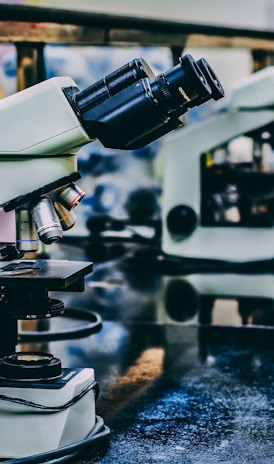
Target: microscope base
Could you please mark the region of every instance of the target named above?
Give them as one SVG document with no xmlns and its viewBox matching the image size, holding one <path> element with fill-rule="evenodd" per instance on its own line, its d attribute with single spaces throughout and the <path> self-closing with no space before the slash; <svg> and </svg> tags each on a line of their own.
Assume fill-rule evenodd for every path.
<svg viewBox="0 0 274 464">
<path fill-rule="evenodd" d="M 0 380 L 0 452 L 1 458 L 19 458 L 46 452 L 66 446 L 85 438 L 95 425 L 95 390 L 94 371 L 90 368 L 82 369 L 64 369 L 62 377 L 57 380 L 44 382 L 16 382 Z M 19 399 L 21 404 L 3 400 L 2 395 Z M 46 409 L 37 409 L 30 402 L 50 407 Z M 79 394 L 87 390 L 87 393 Z"/>
</svg>

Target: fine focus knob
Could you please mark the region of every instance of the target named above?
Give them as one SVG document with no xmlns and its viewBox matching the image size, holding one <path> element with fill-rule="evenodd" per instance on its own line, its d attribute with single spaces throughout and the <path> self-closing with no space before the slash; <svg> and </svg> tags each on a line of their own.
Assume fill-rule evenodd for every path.
<svg viewBox="0 0 274 464">
<path fill-rule="evenodd" d="M 167 219 L 167 225 L 168 229 L 171 234 L 180 235 L 182 236 L 191 234 L 195 228 L 197 224 L 197 216 L 195 212 L 192 208 L 187 205 L 177 205 L 168 212 Z"/>
</svg>

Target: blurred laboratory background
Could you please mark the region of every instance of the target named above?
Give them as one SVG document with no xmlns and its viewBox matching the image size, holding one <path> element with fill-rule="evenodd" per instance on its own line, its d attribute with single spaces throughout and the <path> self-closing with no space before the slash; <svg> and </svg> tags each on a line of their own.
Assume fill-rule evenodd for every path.
<svg viewBox="0 0 274 464">
<path fill-rule="evenodd" d="M 76 463 L 181 463 L 270 464 L 274 462 L 273 441 L 273 423 L 274 237 L 274 67 L 274 0 L 28 0 L 0 2 L 0 99 L 5 98 L 39 82 L 57 76 L 70 76 L 81 91 L 135 58 L 144 58 L 158 76 L 177 64 L 180 56 L 190 54 L 196 60 L 205 57 L 225 90 L 224 98 L 210 100 L 189 110 L 183 115 L 182 127 L 140 148 L 125 150 L 106 148 L 98 139 L 81 147 L 77 153 L 78 170 L 81 176 L 77 184 L 86 194 L 75 210 L 76 221 L 59 242 L 49 246 L 42 244 L 37 254 L 29 254 L 28 258 L 93 262 L 93 271 L 85 277 L 85 289 L 81 292 L 53 292 L 64 302 L 65 307 L 97 314 L 102 318 L 102 329 L 88 337 L 71 337 L 69 331 L 75 327 L 75 319 L 56 317 L 35 326 L 35 343 L 43 349 L 53 352 L 69 367 L 93 366 L 100 386 L 100 394 L 97 404 L 98 411 L 111 429 L 109 443 L 95 452 L 87 452 Z M 46 342 L 38 333 L 50 330 L 54 332 L 68 329 L 68 339 Z M 26 320 L 19 330 L 25 333 L 33 331 Z"/>
</svg>

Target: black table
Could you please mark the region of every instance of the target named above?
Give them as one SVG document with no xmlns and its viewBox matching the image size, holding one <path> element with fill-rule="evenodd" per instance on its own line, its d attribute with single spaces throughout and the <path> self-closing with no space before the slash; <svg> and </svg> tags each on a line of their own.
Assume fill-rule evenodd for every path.
<svg viewBox="0 0 274 464">
<path fill-rule="evenodd" d="M 94 367 L 101 391 L 97 404 L 97 412 L 111 429 L 109 438 L 98 451 L 90 450 L 77 463 L 178 463 L 196 464 L 201 463 L 274 463 L 273 339 L 274 331 L 274 277 L 270 274 L 251 275 L 213 274 L 165 277 L 148 271 L 125 271 L 115 262 L 95 264 L 94 271 L 87 279 L 85 291 L 81 294 L 63 295 L 66 305 L 97 311 L 103 318 L 103 327 L 100 332 L 87 338 L 51 343 L 49 349 L 69 367 Z M 52 328 L 65 324 L 57 318 L 52 320 Z"/>
</svg>

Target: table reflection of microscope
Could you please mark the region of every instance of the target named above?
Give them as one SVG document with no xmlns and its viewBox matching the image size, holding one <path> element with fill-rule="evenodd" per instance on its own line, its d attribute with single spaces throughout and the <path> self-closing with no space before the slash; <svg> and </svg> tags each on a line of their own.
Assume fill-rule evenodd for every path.
<svg viewBox="0 0 274 464">
<path fill-rule="evenodd" d="M 38 462 L 66 455 L 71 458 L 78 449 L 107 434 L 107 429 L 96 424 L 95 407 L 96 386 L 93 369 L 63 370 L 60 361 L 49 353 L 16 352 L 17 336 L 17 319 L 48 318 L 63 313 L 62 303 L 49 297 L 48 291 L 83 291 L 85 275 L 91 272 L 92 264 L 71 262 L 22 259 L 26 252 L 36 253 L 42 241 L 46 246 L 56 242 L 75 223 L 74 210 L 85 193 L 74 183 L 79 177 L 75 152 L 83 145 L 96 139 L 107 147 L 124 150 L 142 147 L 181 125 L 180 116 L 190 109 L 211 99 L 217 100 L 224 95 L 221 85 L 205 59 L 195 61 L 190 54 L 180 58 L 180 64 L 156 77 L 143 59 L 133 60 L 81 92 L 71 78 L 52 78 L 0 101 L 0 203 L 1 207 L 0 254 L 0 275 L 1 295 L 0 308 L 2 320 L 1 333 L 0 391 L 1 457 L 21 457 L 36 453 L 44 453 Z M 30 428 L 32 439 L 28 440 Z"/>
<path fill-rule="evenodd" d="M 250 75 L 237 85 L 232 93 L 227 109 L 201 123 L 189 126 L 165 139 L 162 146 L 165 161 L 164 176 L 163 214 L 164 218 L 163 248 L 166 253 L 179 256 L 223 259 L 240 261 L 271 258 L 274 254 L 274 238 L 273 234 L 274 216 L 273 124 L 274 118 L 274 67 L 269 67 Z"/>
</svg>

